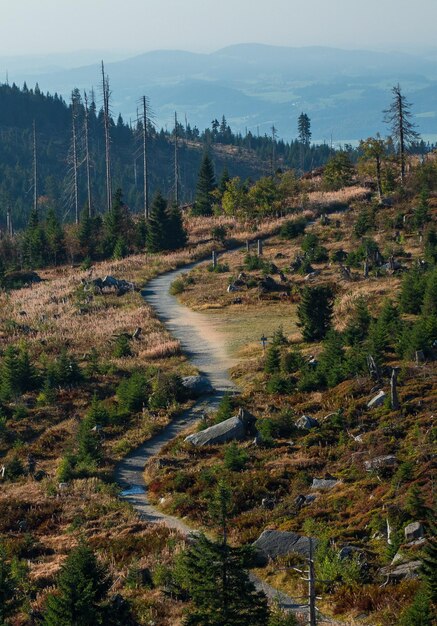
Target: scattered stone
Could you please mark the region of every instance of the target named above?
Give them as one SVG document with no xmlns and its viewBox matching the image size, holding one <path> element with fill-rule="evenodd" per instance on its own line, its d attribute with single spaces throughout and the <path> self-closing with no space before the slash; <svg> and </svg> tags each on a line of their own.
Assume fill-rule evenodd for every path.
<svg viewBox="0 0 437 626">
<path fill-rule="evenodd" d="M 311 489 L 316 490 L 329 490 L 333 488 L 338 484 L 340 483 L 340 481 L 336 479 L 332 478 L 333 479 L 322 479 L 314 478 L 311 487 Z"/>
<path fill-rule="evenodd" d="M 314 418 L 309 416 L 304 415 L 297 420 L 296 419 L 295 425 L 300 429 L 306 430 L 310 430 L 319 426 L 319 424 L 318 420 Z"/>
<path fill-rule="evenodd" d="M 385 469 L 392 469 L 396 467 L 398 463 L 395 455 L 384 455 L 386 456 L 374 457 L 374 458 L 364 462 L 365 470 L 369 471 Z"/>
<path fill-rule="evenodd" d="M 82 279 L 82 283 L 85 289 L 94 289 L 102 293 L 104 291 L 115 291 L 118 295 L 122 295 L 128 292 L 135 291 L 136 289 L 134 283 L 122 279 L 118 279 L 112 276 L 108 275 L 103 278 L 104 279 L 99 278 L 88 280 Z"/>
<path fill-rule="evenodd" d="M 393 569 L 391 565 L 380 569 L 380 574 L 387 577 L 388 582 L 391 580 L 396 581 L 404 579 L 412 579 L 417 578 L 419 574 L 419 570 L 421 566 L 421 561 L 417 560 L 418 561 L 411 561 L 399 565 Z"/>
<path fill-rule="evenodd" d="M 413 522 L 408 525 L 404 528 L 404 532 L 406 541 L 411 541 L 423 538 L 424 534 L 424 529 L 422 523 L 418 522 Z"/>
<path fill-rule="evenodd" d="M 192 434 L 185 438 L 185 441 L 190 443 L 195 446 L 218 445 L 233 440 L 241 440 L 245 438 L 249 432 L 255 421 L 254 416 L 240 408 L 239 414 L 216 425 L 210 427 L 200 432 Z"/>
<path fill-rule="evenodd" d="M 368 402 L 367 407 L 367 408 L 371 409 L 379 407 L 383 405 L 386 399 L 386 393 L 382 390 Z"/>
<path fill-rule="evenodd" d="M 232 304 L 237 305 L 239 305 L 243 303 L 243 301 L 241 297 L 237 297 L 239 298 L 235 298 L 232 302 Z"/>
<path fill-rule="evenodd" d="M 253 544 L 255 551 L 255 562 L 261 566 L 265 565 L 271 560 L 294 553 L 299 554 L 307 558 L 310 553 L 310 540 L 314 550 L 317 545 L 317 540 L 292 532 L 288 532 L 275 530 L 265 530 Z"/>
<path fill-rule="evenodd" d="M 188 376 L 182 378 L 182 384 L 190 396 L 190 397 L 195 398 L 208 394 L 213 393 L 214 390 L 208 378 L 205 376 L 197 375 L 199 376 Z"/>
</svg>

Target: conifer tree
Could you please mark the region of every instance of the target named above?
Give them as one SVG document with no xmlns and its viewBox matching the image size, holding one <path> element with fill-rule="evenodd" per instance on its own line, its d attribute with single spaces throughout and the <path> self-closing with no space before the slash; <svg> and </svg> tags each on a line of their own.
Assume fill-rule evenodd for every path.
<svg viewBox="0 0 437 626">
<path fill-rule="evenodd" d="M 362 342 L 367 336 L 371 320 L 371 316 L 364 298 L 359 298 L 356 303 L 354 310 L 348 323 L 345 330 L 345 338 L 348 344 L 351 345 Z"/>
<path fill-rule="evenodd" d="M 61 226 L 55 212 L 54 208 L 50 207 L 47 214 L 46 220 L 45 231 L 51 262 L 57 265 L 62 262 L 65 254 L 65 249 L 64 234 Z"/>
<path fill-rule="evenodd" d="M 415 314 L 419 313 L 422 305 L 426 282 L 426 277 L 422 269 L 416 265 L 411 270 L 404 274 L 402 281 L 401 290 L 399 298 L 400 305 L 403 312 Z"/>
<path fill-rule="evenodd" d="M 167 234 L 166 230 L 167 222 L 167 202 L 163 197 L 160 192 L 157 192 L 154 197 L 150 211 L 146 241 L 148 251 L 153 252 L 158 252 L 166 249 L 167 241 Z"/>
<path fill-rule="evenodd" d="M 105 599 L 111 583 L 105 572 L 104 568 L 97 560 L 92 550 L 82 542 L 78 547 L 72 550 L 62 567 L 58 579 L 57 592 L 48 597 L 42 626 L 98 626 L 105 623 L 105 611 L 102 603 Z"/>
<path fill-rule="evenodd" d="M 432 316 L 437 317 L 437 268 L 434 268 L 428 275 L 427 279 L 424 293 L 422 311 L 421 311 L 423 316 Z"/>
<path fill-rule="evenodd" d="M 254 626 L 267 626 L 268 616 L 267 601 L 263 593 L 257 592 L 246 571 L 251 555 L 247 548 L 232 548 L 226 544 L 213 542 L 201 534 L 182 556 L 180 572 L 181 584 L 189 593 L 194 604 L 184 622 L 185 626 L 240 626 L 245 623 Z"/>
<path fill-rule="evenodd" d="M 321 285 L 313 287 L 305 286 L 301 295 L 301 300 L 298 306 L 297 311 L 300 326 L 302 327 L 303 336 L 305 341 L 318 341 L 323 339 L 331 325 L 333 302 L 333 296 L 332 289 L 328 286 Z"/>
<path fill-rule="evenodd" d="M 227 187 L 227 183 L 231 180 L 227 166 L 225 166 L 222 173 L 219 184 L 219 190 L 222 197 L 225 192 Z"/>
<path fill-rule="evenodd" d="M 16 602 L 15 589 L 16 585 L 13 577 L 10 563 L 8 561 L 5 548 L 3 542 L 0 542 L 0 626 L 6 626 L 8 617 L 11 617 L 16 607 Z"/>
<path fill-rule="evenodd" d="M 21 388 L 20 365 L 16 348 L 13 346 L 8 346 L 5 351 L 2 362 L 1 367 L 0 396 L 3 401 L 8 401 L 21 393 Z"/>
<path fill-rule="evenodd" d="M 272 344 L 267 351 L 264 369 L 266 373 L 272 374 L 277 373 L 280 368 L 280 361 L 281 355 L 280 350 L 277 344 Z"/>
<path fill-rule="evenodd" d="M 167 245 L 169 250 L 176 250 L 182 248 L 186 245 L 188 237 L 186 230 L 184 228 L 181 211 L 177 205 L 173 205 L 168 212 L 167 221 L 168 219 L 168 241 Z"/>
<path fill-rule="evenodd" d="M 208 216 L 212 214 L 213 198 L 212 193 L 216 187 L 214 168 L 212 161 L 209 155 L 205 152 L 200 168 L 198 177 L 196 197 L 193 209 L 193 215 L 204 216 Z"/>
<path fill-rule="evenodd" d="M 299 142 L 307 146 L 309 145 L 312 136 L 311 129 L 311 124 L 309 116 L 305 113 L 302 112 L 299 116 L 298 121 L 298 136 Z"/>
</svg>

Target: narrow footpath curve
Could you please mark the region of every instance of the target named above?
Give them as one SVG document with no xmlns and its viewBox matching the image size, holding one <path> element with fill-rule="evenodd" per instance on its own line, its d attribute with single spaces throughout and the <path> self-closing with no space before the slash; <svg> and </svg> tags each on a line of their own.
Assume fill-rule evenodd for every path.
<svg viewBox="0 0 437 626">
<path fill-rule="evenodd" d="M 154 308 L 158 316 L 175 338 L 179 339 L 183 351 L 189 358 L 191 362 L 203 374 L 208 376 L 215 390 L 214 394 L 204 399 L 175 419 L 156 436 L 132 452 L 116 466 L 115 481 L 123 487 L 122 497 L 132 504 L 143 520 L 154 523 L 163 523 L 186 534 L 195 531 L 180 519 L 164 514 L 151 504 L 148 498 L 144 476 L 144 468 L 149 459 L 159 453 L 162 447 L 186 429 L 192 423 L 198 420 L 203 412 L 214 410 L 225 393 L 239 391 L 229 377 L 228 371 L 234 362 L 226 353 L 224 336 L 212 326 L 212 322 L 206 316 L 188 309 L 169 293 L 170 284 L 182 274 L 192 269 L 204 261 L 199 261 L 183 268 L 162 275 L 150 281 L 143 292 L 144 299 Z M 270 599 L 275 599 L 284 609 L 298 610 L 299 606 L 296 601 L 270 586 L 251 574 L 251 578 L 258 589 L 263 590 Z"/>
</svg>

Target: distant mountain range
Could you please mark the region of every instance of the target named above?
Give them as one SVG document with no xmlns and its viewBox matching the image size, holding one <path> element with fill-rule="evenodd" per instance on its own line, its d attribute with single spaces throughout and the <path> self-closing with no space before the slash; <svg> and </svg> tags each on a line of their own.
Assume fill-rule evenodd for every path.
<svg viewBox="0 0 437 626">
<path fill-rule="evenodd" d="M 202 129 L 224 114 L 233 130 L 270 133 L 273 124 L 277 129 L 279 136 L 288 139 L 296 137 L 298 116 L 303 110 L 311 117 L 314 141 L 339 142 L 354 141 L 377 133 L 387 134 L 382 111 L 390 102 L 390 87 L 399 82 L 412 103 L 416 122 L 425 139 L 437 138 L 437 65 L 432 54 L 417 56 L 409 54 L 336 49 L 323 47 L 290 48 L 253 44 L 242 44 L 225 48 L 211 54 L 204 54 L 179 51 L 155 51 L 119 61 L 105 63 L 112 90 L 112 108 L 115 115 L 120 111 L 125 120 L 135 119 L 139 99 L 144 94 L 149 97 L 158 127 L 171 127 L 175 109 L 183 123 L 186 116 L 191 125 Z M 43 91 L 57 92 L 67 99 L 73 87 L 90 90 L 93 85 L 99 97 L 100 66 L 98 62 L 73 68 L 65 67 L 47 72 L 34 63 L 32 71 L 26 71 L 24 59 L 18 67 L 10 59 L 0 59 L 0 77 L 4 75 L 10 65 L 9 80 L 20 84 L 27 79 L 29 88 L 37 81 Z M 40 66 L 47 68 L 63 64 L 48 60 Z"/>
</svg>

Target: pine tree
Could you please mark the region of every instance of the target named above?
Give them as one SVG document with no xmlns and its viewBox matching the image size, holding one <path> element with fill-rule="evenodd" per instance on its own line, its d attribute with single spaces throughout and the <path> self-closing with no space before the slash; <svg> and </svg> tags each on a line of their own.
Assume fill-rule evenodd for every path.
<svg viewBox="0 0 437 626">
<path fill-rule="evenodd" d="M 424 250 L 426 262 L 427 261 L 432 264 L 437 264 L 437 232 L 434 227 L 429 229 L 426 235 Z"/>
<path fill-rule="evenodd" d="M 434 268 L 427 276 L 426 284 L 424 292 L 422 311 L 421 311 L 423 316 L 432 316 L 437 317 L 437 268 Z"/>
<path fill-rule="evenodd" d="M 154 197 L 150 211 L 146 241 L 147 248 L 149 252 L 159 252 L 167 249 L 168 243 L 168 236 L 167 227 L 168 223 L 167 212 L 167 202 L 158 190 Z"/>
<path fill-rule="evenodd" d="M 186 230 L 184 228 L 181 211 L 177 206 L 173 205 L 168 212 L 168 241 L 167 245 L 169 250 L 176 250 L 185 247 L 188 237 Z"/>
<path fill-rule="evenodd" d="M 196 197 L 193 209 L 193 215 L 204 216 L 208 216 L 212 214 L 213 198 L 212 193 L 216 188 L 214 168 L 212 161 L 209 155 L 205 152 L 201 165 L 198 176 Z"/>
<path fill-rule="evenodd" d="M 0 542 L 0 626 L 6 626 L 8 618 L 12 616 L 16 607 L 16 600 L 15 589 L 16 585 L 13 577 L 10 563 L 8 561 L 5 548 L 3 542 Z"/>
<path fill-rule="evenodd" d="M 45 232 L 40 223 L 38 213 L 34 208 L 30 215 L 28 225 L 23 238 L 23 255 L 27 265 L 33 268 L 43 267 L 45 264 L 47 253 L 47 242 Z"/>
<path fill-rule="evenodd" d="M 299 116 L 298 121 L 298 141 L 307 146 L 310 144 L 311 136 L 312 136 L 311 129 L 311 124 L 309 116 L 305 113 L 302 112 Z"/>
<path fill-rule="evenodd" d="M 324 348 L 322 354 L 320 355 L 319 368 L 325 379 L 328 387 L 334 387 L 345 379 L 345 356 L 341 334 L 331 329 L 327 334 L 323 344 Z"/>
<path fill-rule="evenodd" d="M 245 570 L 250 561 L 251 554 L 247 548 L 232 548 L 226 544 L 212 542 L 202 534 L 196 540 L 185 552 L 181 558 L 180 577 L 182 586 L 188 590 L 193 602 L 193 608 L 188 614 L 184 622 L 185 626 L 240 626 L 245 623 L 254 626 L 267 626 L 268 616 L 267 601 L 263 593 L 256 591 Z"/>
<path fill-rule="evenodd" d="M 222 197 L 225 192 L 227 187 L 227 183 L 231 180 L 227 166 L 225 166 L 222 173 L 219 184 L 219 190 Z"/>
<path fill-rule="evenodd" d="M 364 298 L 359 298 L 356 303 L 354 310 L 344 332 L 345 338 L 347 343 L 352 346 L 353 345 L 362 342 L 367 336 L 371 320 L 371 316 Z"/>
<path fill-rule="evenodd" d="M 419 229 L 423 228 L 429 220 L 429 192 L 424 188 L 420 194 L 420 199 L 418 207 L 415 209 L 413 218 L 415 227 Z"/>
<path fill-rule="evenodd" d="M 55 212 L 54 208 L 50 207 L 47 214 L 45 228 L 45 233 L 51 260 L 51 261 L 55 266 L 62 262 L 65 254 L 65 249 L 64 234 L 61 226 Z"/>
<path fill-rule="evenodd" d="M 305 286 L 301 295 L 301 299 L 297 309 L 299 324 L 303 329 L 303 337 L 306 342 L 318 341 L 324 338 L 331 325 L 333 302 L 333 293 L 330 287 L 321 285 L 313 287 Z"/>
<path fill-rule="evenodd" d="M 437 603 L 437 529 L 434 522 L 431 522 L 429 530 L 430 534 L 428 541 L 423 550 L 422 565 L 422 576 L 425 582 L 430 599 L 435 607 Z"/>
<path fill-rule="evenodd" d="M 105 568 L 98 562 L 92 550 L 82 542 L 78 547 L 72 550 L 62 567 L 58 579 L 57 592 L 48 597 L 44 617 L 43 626 L 97 626 L 105 623 L 105 611 L 102 603 L 105 599 L 111 583 L 105 572 Z"/>
<path fill-rule="evenodd" d="M 273 344 L 268 348 L 264 368 L 265 372 L 270 373 L 268 374 L 273 374 L 278 372 L 280 368 L 280 362 L 281 354 L 279 348 L 277 344 Z"/>
<path fill-rule="evenodd" d="M 3 401 L 8 401 L 20 394 L 21 390 L 21 386 L 20 367 L 17 350 L 14 346 L 8 346 L 5 351 L 2 362 L 1 367 L 0 396 Z"/>
<path fill-rule="evenodd" d="M 399 300 L 401 308 L 404 313 L 411 313 L 415 314 L 419 313 L 422 305 L 426 282 L 426 277 L 422 269 L 416 265 L 409 272 L 405 273 L 402 279 L 401 291 L 400 293 Z"/>
</svg>

